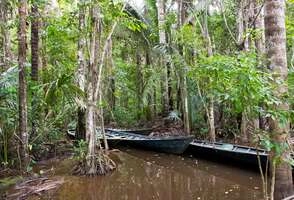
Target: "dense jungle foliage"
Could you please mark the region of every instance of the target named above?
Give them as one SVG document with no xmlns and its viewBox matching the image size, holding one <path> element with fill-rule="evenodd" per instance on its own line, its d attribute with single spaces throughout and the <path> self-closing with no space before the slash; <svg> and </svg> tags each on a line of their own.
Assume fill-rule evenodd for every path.
<svg viewBox="0 0 294 200">
<path fill-rule="evenodd" d="M 285 9 L 285 28 L 276 26 L 286 33 L 285 54 L 275 51 L 281 60 L 284 56 L 287 62 L 281 61 L 281 68 L 277 69 L 277 63 L 273 57 L 270 31 L 276 30 L 273 23 L 269 24 L 269 17 L 271 0 L 260 1 L 256 0 L 195 0 L 147 0 L 143 1 L 73 0 L 1 0 L 0 5 L 0 150 L 1 169 L 24 167 L 29 172 L 35 162 L 47 156 L 64 140 L 68 140 L 66 133 L 68 129 L 79 129 L 79 120 L 84 119 L 84 131 L 87 136 L 91 128 L 87 125 L 90 120 L 88 113 L 93 112 L 93 127 L 133 128 L 141 127 L 172 130 L 173 128 L 202 139 L 228 141 L 256 145 L 276 153 L 274 163 L 288 162 L 293 163 L 292 159 L 284 159 L 285 152 L 289 152 L 288 141 L 293 130 L 294 114 L 294 0 L 278 1 Z M 85 142 L 75 149 L 85 157 L 91 150 L 86 147 L 90 139 L 83 137 Z M 286 135 L 287 140 L 278 140 L 275 135 Z M 26 125 L 26 132 L 21 128 L 20 124 Z M 21 158 L 26 155 L 30 158 L 25 161 Z M 23 110 L 26 115 L 20 115 Z M 89 108 L 93 106 L 94 112 Z"/>
</svg>

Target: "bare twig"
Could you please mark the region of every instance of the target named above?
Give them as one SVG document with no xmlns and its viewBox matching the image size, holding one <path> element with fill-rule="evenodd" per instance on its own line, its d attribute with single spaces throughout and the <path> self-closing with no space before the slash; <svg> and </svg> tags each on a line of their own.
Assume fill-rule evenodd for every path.
<svg viewBox="0 0 294 200">
<path fill-rule="evenodd" d="M 264 200 L 268 199 L 267 198 L 267 178 L 264 176 L 267 176 L 267 167 L 269 166 L 266 166 L 266 174 L 264 174 L 264 172 L 262 168 L 260 156 L 258 148 L 258 144 L 260 143 L 260 139 L 258 136 L 258 140 L 255 147 L 257 149 L 257 153 L 258 165 L 261 176 L 262 181 L 263 185 L 263 190 Z M 268 163 L 268 160 L 267 161 Z"/>
<path fill-rule="evenodd" d="M 274 200 L 274 193 L 275 189 L 274 191 L 275 185 L 275 177 L 276 173 L 275 175 L 276 169 L 276 165 L 275 161 L 273 161 L 272 168 L 272 172 L 271 185 L 270 196 L 270 200 Z"/>
<path fill-rule="evenodd" d="M 283 199 L 281 200 L 293 200 L 294 199 L 294 195 L 292 195 Z"/>
<path fill-rule="evenodd" d="M 12 194 L 7 196 L 8 199 L 27 199 L 29 196 L 34 195 L 41 195 L 42 192 L 46 192 L 46 191 L 54 189 L 60 186 L 64 182 L 63 178 L 56 180 L 49 180 L 48 178 L 44 177 L 40 178 L 38 178 L 29 180 L 22 183 L 16 186 L 15 189 L 16 191 Z"/>
<path fill-rule="evenodd" d="M 250 25 L 249 24 L 249 28 L 253 28 L 257 19 L 259 16 L 264 6 L 265 1 L 263 1 L 263 2 L 259 9 L 257 14 L 255 15 L 254 19 Z"/>
<path fill-rule="evenodd" d="M 237 46 L 239 45 L 231 30 L 228 25 L 227 21 L 223 7 L 223 4 L 221 0 L 220 2 L 220 6 L 221 10 L 225 25 L 230 35 L 234 42 Z"/>
<path fill-rule="evenodd" d="M 228 25 L 224 10 L 223 9 L 223 4 L 221 0 L 220 2 L 220 7 L 223 17 L 225 25 L 228 31 L 236 46 L 240 46 L 243 45 L 246 39 L 245 37 L 239 44 L 238 42 L 235 38 L 231 30 Z M 249 28 L 250 29 L 254 27 L 255 25 L 255 23 L 261 12 L 264 6 L 264 0 L 263 2 L 259 9 L 257 14 L 255 15 L 253 20 L 251 24 L 248 26 Z M 251 30 L 248 34 L 249 37 L 252 33 L 252 32 Z"/>
</svg>

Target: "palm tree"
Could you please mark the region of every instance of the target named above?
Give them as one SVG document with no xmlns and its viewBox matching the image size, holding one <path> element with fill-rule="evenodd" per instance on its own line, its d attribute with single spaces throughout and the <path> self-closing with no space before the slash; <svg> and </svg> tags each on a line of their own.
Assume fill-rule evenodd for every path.
<svg viewBox="0 0 294 200">
<path fill-rule="evenodd" d="M 284 82 L 284 84 L 277 84 L 274 92 L 276 97 L 281 99 L 288 93 L 288 88 L 286 84 L 288 73 L 286 53 L 285 10 L 285 0 L 265 0 L 265 27 L 266 49 L 267 56 L 269 60 L 271 69 L 275 80 L 279 80 Z M 293 190 L 292 173 L 291 166 L 284 161 L 290 157 L 289 148 L 283 150 L 282 154 L 274 150 L 271 152 L 272 158 L 272 170 L 275 175 L 275 184 L 273 183 L 275 187 L 274 190 L 274 199 L 282 199 L 292 194 Z M 289 122 L 283 125 L 279 123 L 278 119 L 270 119 L 270 129 L 273 141 L 279 145 L 285 145 L 289 137 Z M 283 101 L 275 107 L 276 111 L 289 112 L 289 106 L 287 102 Z M 278 157 L 281 162 L 276 163 L 275 161 Z"/>
<path fill-rule="evenodd" d="M 31 7 L 31 13 L 32 17 L 31 24 L 31 58 L 32 70 L 31 74 L 33 82 L 34 81 L 38 81 L 38 77 L 39 59 L 39 29 L 38 10 L 38 5 L 35 0 L 32 4 Z"/>
</svg>

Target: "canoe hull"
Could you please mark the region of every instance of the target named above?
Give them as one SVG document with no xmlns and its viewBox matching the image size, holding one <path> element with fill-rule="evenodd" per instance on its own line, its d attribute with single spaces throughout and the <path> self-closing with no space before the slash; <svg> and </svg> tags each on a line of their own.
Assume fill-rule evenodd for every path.
<svg viewBox="0 0 294 200">
<path fill-rule="evenodd" d="M 166 153 L 178 154 L 182 154 L 188 147 L 190 143 L 194 139 L 191 137 L 186 137 L 184 138 L 179 138 L 156 140 L 130 140 L 123 142 L 126 144 L 130 146 L 131 146 L 144 149 L 149 150 Z"/>
<path fill-rule="evenodd" d="M 106 135 L 105 135 L 109 146 L 113 148 L 119 146 L 119 145 L 124 146 L 132 146 L 138 148 L 160 152 L 176 154 L 181 154 L 188 148 L 189 144 L 193 141 L 194 137 L 192 136 L 173 136 L 155 137 L 151 137 L 144 135 L 136 134 L 128 132 L 119 131 L 108 129 L 106 129 Z M 68 130 L 67 134 L 72 136 L 75 137 L 75 130 Z M 97 139 L 103 140 L 101 135 L 97 135 Z"/>
<path fill-rule="evenodd" d="M 176 154 L 181 154 L 187 149 L 189 145 L 193 140 L 194 136 L 173 136 L 155 137 L 151 137 L 143 135 L 128 132 L 118 131 L 107 129 L 106 134 L 111 147 L 113 145 L 118 146 L 116 145 L 125 146 L 130 146 L 147 150 L 150 150 L 160 152 Z"/>
<path fill-rule="evenodd" d="M 225 150 L 214 148 L 209 148 L 204 146 L 193 144 L 193 142 L 192 142 L 187 149 L 186 152 L 195 156 L 196 157 L 200 157 L 206 159 L 218 161 L 222 162 L 226 164 L 230 164 L 242 166 L 246 165 L 246 167 L 251 168 L 255 170 L 259 170 L 259 165 L 257 153 L 251 153 L 241 152 L 229 150 Z M 262 169 L 266 169 L 268 156 L 267 155 L 267 154 L 261 153 L 259 156 Z"/>
</svg>

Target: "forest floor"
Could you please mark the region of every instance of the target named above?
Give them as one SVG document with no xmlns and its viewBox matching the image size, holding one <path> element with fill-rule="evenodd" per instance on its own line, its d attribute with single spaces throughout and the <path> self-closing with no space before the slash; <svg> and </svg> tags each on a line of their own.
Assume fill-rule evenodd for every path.
<svg viewBox="0 0 294 200">
<path fill-rule="evenodd" d="M 37 166 L 50 162 L 54 162 L 68 158 L 73 155 L 73 142 L 67 139 L 61 141 L 57 141 L 54 143 L 46 143 L 43 147 L 42 151 L 41 156 L 35 157 L 33 162 L 31 162 L 35 164 L 30 164 L 29 168 L 31 168 L 28 173 L 22 170 L 16 169 L 18 167 L 12 168 L 6 168 L 0 169 L 0 199 L 14 200 L 15 199 L 26 199 L 30 196 L 39 196 L 45 193 L 54 192 L 63 182 L 63 178 L 57 178 L 51 179 L 50 177 L 54 170 L 52 169 L 43 170 L 38 168 Z M 10 191 L 8 196 L 7 191 Z"/>
<path fill-rule="evenodd" d="M 69 154 L 62 156 L 61 155 L 50 158 L 48 157 L 41 161 L 36 162 L 34 166 L 32 171 L 28 172 L 24 172 L 20 170 L 11 169 L 7 168 L 0 171 L 0 199 L 12 200 L 17 199 L 26 199 L 32 196 L 36 196 L 37 197 L 49 193 L 53 193 L 62 185 L 64 181 L 62 177 L 57 177 L 51 178 L 52 174 L 54 174 L 54 168 L 44 170 L 42 169 L 38 169 L 38 166 L 43 165 L 47 163 L 60 161 L 69 158 Z"/>
</svg>

